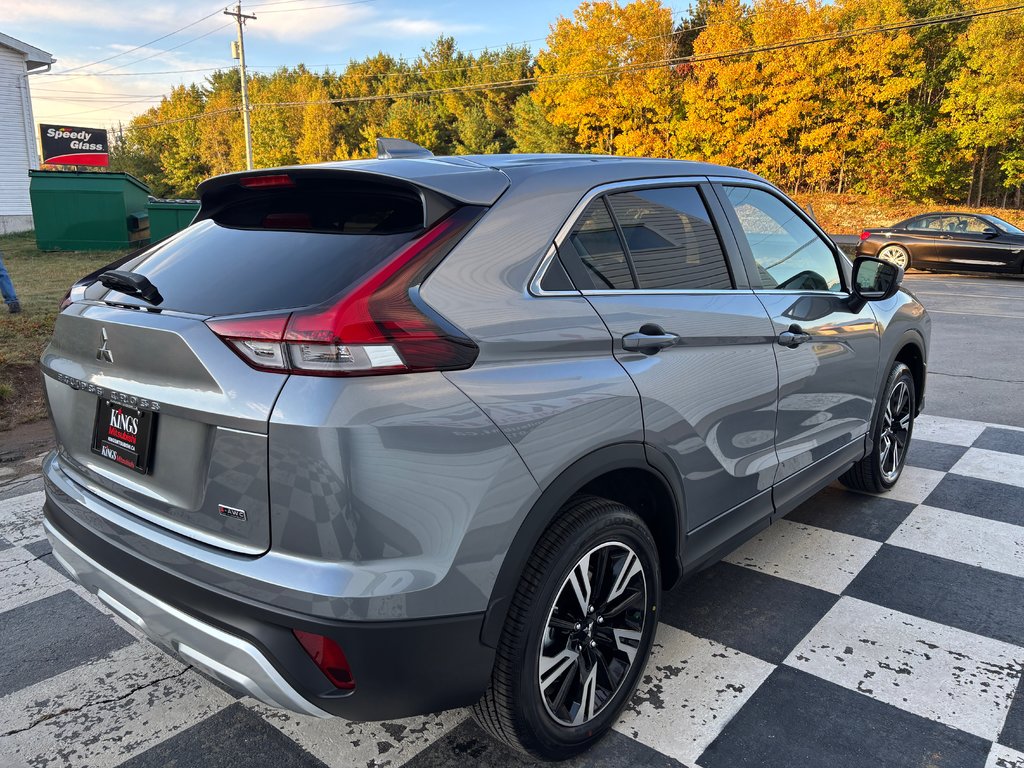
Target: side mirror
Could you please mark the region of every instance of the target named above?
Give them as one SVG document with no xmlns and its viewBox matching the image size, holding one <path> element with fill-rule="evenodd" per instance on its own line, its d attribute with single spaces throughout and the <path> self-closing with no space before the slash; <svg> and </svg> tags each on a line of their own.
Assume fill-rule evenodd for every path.
<svg viewBox="0 0 1024 768">
<path fill-rule="evenodd" d="M 983 228 L 982 233 L 986 238 L 993 238 L 998 236 L 998 231 L 995 227 L 987 226 Z"/>
<path fill-rule="evenodd" d="M 904 270 L 892 263 L 884 260 L 872 257 L 860 257 L 853 262 L 853 292 L 856 297 L 866 301 L 880 301 L 888 299 L 895 295 L 901 285 L 904 275 Z"/>
</svg>

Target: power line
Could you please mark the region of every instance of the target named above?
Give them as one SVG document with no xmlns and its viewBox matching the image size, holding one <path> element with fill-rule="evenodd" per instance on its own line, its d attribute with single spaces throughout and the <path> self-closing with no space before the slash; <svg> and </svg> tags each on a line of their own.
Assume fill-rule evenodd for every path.
<svg viewBox="0 0 1024 768">
<path fill-rule="evenodd" d="M 544 81 L 567 81 L 601 76 L 618 72 L 625 73 L 636 72 L 688 63 L 698 63 L 838 41 L 863 36 L 954 23 L 984 16 L 1008 14 L 1024 10 L 1024 3 L 1011 5 L 995 6 L 989 8 L 906 20 L 901 22 L 871 26 L 716 53 L 667 58 L 648 62 L 599 68 L 582 72 L 531 76 L 500 81 L 407 92 L 318 100 L 287 102 L 268 102 L 253 104 L 252 108 L 286 108 L 317 105 L 360 103 L 403 98 L 419 98 L 449 93 L 460 93 L 484 90 L 499 90 L 525 86 Z M 179 118 L 139 125 L 138 128 L 146 129 L 238 111 L 237 106 Z"/>
<path fill-rule="evenodd" d="M 91 114 L 97 112 L 105 112 L 127 106 L 132 106 L 149 101 L 154 101 L 158 99 L 148 98 L 125 102 L 120 104 L 114 104 L 95 109 L 46 116 L 45 120 L 54 120 L 67 117 L 76 117 L 80 115 Z"/>
<path fill-rule="evenodd" d="M 350 0 L 347 2 L 336 3 L 305 7 L 264 10 L 260 12 L 264 14 L 271 13 L 280 13 L 315 10 L 322 9 L 354 5 L 375 2 L 375 0 Z"/>
<path fill-rule="evenodd" d="M 159 98 L 167 94 L 145 94 L 126 92 L 98 92 L 92 93 L 78 90 L 62 89 L 33 88 L 32 93 L 53 94 L 63 94 L 59 96 L 47 97 L 53 100 L 64 100 L 75 101 L 95 99 L 99 100 L 114 101 L 138 97 Z"/>
<path fill-rule="evenodd" d="M 170 48 L 162 49 L 142 58 L 127 63 L 121 64 L 98 73 L 84 73 L 77 77 L 87 77 L 91 74 L 105 74 L 120 68 L 134 65 L 163 55 L 205 38 L 230 26 L 231 22 L 218 26 L 203 34 L 190 39 Z"/>
<path fill-rule="evenodd" d="M 889 24 L 843 31 L 718 53 L 666 58 L 662 60 L 599 68 L 583 72 L 533 76 L 491 83 L 473 84 L 398 94 L 375 94 L 370 96 L 290 102 L 258 103 L 253 107 L 285 107 L 353 103 L 398 98 L 407 98 L 468 91 L 509 88 L 545 81 L 557 81 L 596 77 L 617 72 L 635 72 L 687 63 L 698 63 L 831 42 L 868 35 L 950 23 L 983 16 L 1012 13 L 1024 10 L 1024 3 L 1014 5 L 929 17 Z"/>
<path fill-rule="evenodd" d="M 195 21 L 181 27 L 173 31 L 147 42 L 97 61 L 82 65 L 60 72 L 51 73 L 55 75 L 65 75 L 83 69 L 97 65 L 128 54 L 151 45 L 199 24 L 207 19 L 211 18 L 221 12 L 220 7 L 217 10 Z"/>
<path fill-rule="evenodd" d="M 144 76 L 151 73 L 114 73 L 114 71 L 123 67 L 131 66 L 166 54 L 207 37 L 232 25 L 228 23 L 219 26 L 205 33 L 192 38 L 170 48 L 159 50 L 151 54 L 127 63 L 121 64 L 99 72 L 85 72 L 78 74 L 56 73 L 43 73 L 62 78 L 62 82 L 67 80 L 101 76 L 126 76 L 133 75 Z M 179 70 L 183 72 L 190 71 L 203 71 L 201 70 Z M 138 46 L 135 50 L 146 46 Z"/>
</svg>

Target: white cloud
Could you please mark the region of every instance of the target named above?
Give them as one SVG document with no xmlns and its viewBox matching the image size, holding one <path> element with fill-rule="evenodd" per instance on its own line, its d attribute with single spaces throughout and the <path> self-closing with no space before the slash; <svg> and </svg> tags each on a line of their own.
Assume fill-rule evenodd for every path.
<svg viewBox="0 0 1024 768">
<path fill-rule="evenodd" d="M 83 75 L 75 73 L 66 77 L 42 75 L 34 75 L 29 78 L 34 116 L 37 122 L 55 121 L 102 128 L 114 125 L 119 121 L 126 123 L 134 116 L 159 103 L 162 96 L 181 83 L 202 82 L 208 71 L 122 77 Z M 158 70 L 230 68 L 234 64 L 226 55 L 224 59 L 194 58 L 185 51 L 164 53 L 146 64 Z M 86 63 L 90 60 L 69 58 L 63 62 L 67 70 Z M 140 49 L 137 54 L 141 57 L 158 49 Z M 109 65 L 115 66 L 122 59 L 114 59 Z"/>
<path fill-rule="evenodd" d="M 294 43 L 317 41 L 322 44 L 339 43 L 343 42 L 344 36 L 373 18 L 376 14 L 373 10 L 363 6 L 344 6 L 340 7 L 307 10 L 297 9 L 279 13 L 260 13 L 259 8 L 253 9 L 257 16 L 257 20 L 246 23 L 246 35 L 256 38 L 272 39 L 279 42 Z M 339 29 L 343 36 L 339 39 Z"/>
<path fill-rule="evenodd" d="M 3 19 L 6 24 L 19 24 L 45 22 L 74 27 L 81 30 L 98 28 L 130 30 L 133 37 L 141 30 L 160 29 L 171 29 L 182 26 L 211 12 L 209 4 L 193 0 L 176 0 L 172 2 L 130 3 L 107 0 L 54 2 L 45 0 L 3 0 Z"/>
<path fill-rule="evenodd" d="M 377 8 L 366 6 L 343 6 L 328 8 L 294 9 L 284 13 L 260 13 L 258 8 L 254 9 L 258 18 L 246 26 L 246 33 L 255 38 L 269 38 L 279 42 L 313 44 L 325 51 L 340 51 L 350 47 L 352 38 L 380 40 L 383 48 L 389 40 L 416 38 L 431 39 L 441 34 L 452 34 L 481 30 L 479 25 L 454 23 L 436 19 L 404 16 L 392 17 Z"/>
<path fill-rule="evenodd" d="M 361 36 L 379 36 L 386 39 L 392 37 L 428 37 L 433 38 L 439 35 L 452 35 L 460 33 L 480 31 L 484 27 L 473 24 L 460 24 L 430 19 L 404 18 L 382 20 L 360 31 Z"/>
</svg>

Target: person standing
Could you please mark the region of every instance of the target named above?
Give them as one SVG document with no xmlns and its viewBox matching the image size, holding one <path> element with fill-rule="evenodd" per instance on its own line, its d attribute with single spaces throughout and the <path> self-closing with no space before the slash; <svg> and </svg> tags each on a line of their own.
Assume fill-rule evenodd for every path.
<svg viewBox="0 0 1024 768">
<path fill-rule="evenodd" d="M 21 306 L 16 294 L 14 287 L 3 261 L 3 255 L 0 251 L 0 294 L 7 304 L 11 314 L 15 314 L 21 312 Z"/>
</svg>

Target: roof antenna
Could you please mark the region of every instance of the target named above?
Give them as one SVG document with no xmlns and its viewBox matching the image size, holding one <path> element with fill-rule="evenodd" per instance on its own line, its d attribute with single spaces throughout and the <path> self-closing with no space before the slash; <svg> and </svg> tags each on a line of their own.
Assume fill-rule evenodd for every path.
<svg viewBox="0 0 1024 768">
<path fill-rule="evenodd" d="M 377 138 L 376 143 L 378 155 L 378 159 L 419 158 L 434 157 L 432 152 L 410 141 L 396 138 Z"/>
</svg>

